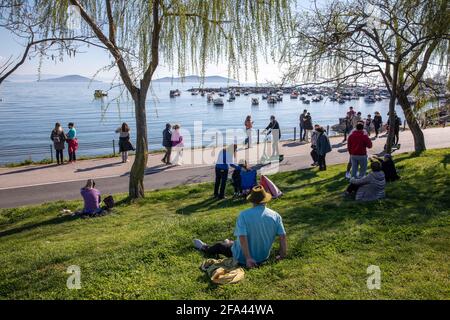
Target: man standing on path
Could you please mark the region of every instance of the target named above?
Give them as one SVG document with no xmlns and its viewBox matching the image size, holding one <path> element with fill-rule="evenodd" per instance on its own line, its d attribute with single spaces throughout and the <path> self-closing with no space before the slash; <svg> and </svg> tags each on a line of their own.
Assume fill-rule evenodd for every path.
<svg viewBox="0 0 450 320">
<path fill-rule="evenodd" d="M 360 122 L 356 126 L 356 130 L 353 131 L 348 138 L 348 143 L 347 145 L 350 156 L 352 174 L 351 175 L 352 178 L 361 178 L 365 176 L 367 168 L 367 149 L 372 147 L 372 142 L 368 136 L 364 131 L 364 124 Z M 359 166 L 359 176 L 357 174 Z"/>
<path fill-rule="evenodd" d="M 172 146 L 172 140 L 171 142 L 172 135 L 171 130 L 171 126 L 168 122 L 166 125 L 166 127 L 163 131 L 163 140 L 162 144 L 165 148 L 166 150 L 163 158 L 161 161 L 166 164 L 168 165 L 172 164 L 170 162 Z"/>
<path fill-rule="evenodd" d="M 300 135 L 300 141 L 304 141 L 305 139 L 306 131 L 304 127 L 304 119 L 307 113 L 307 109 L 303 110 L 303 114 L 302 112 L 299 117 Z"/>
<path fill-rule="evenodd" d="M 272 157 L 280 156 L 279 155 L 279 141 L 281 137 L 281 133 L 279 124 L 274 115 L 273 114 L 270 118 L 270 122 L 268 126 L 265 129 L 263 133 L 267 131 L 267 134 L 272 134 Z"/>
<path fill-rule="evenodd" d="M 216 162 L 215 171 L 214 197 L 220 199 L 225 199 L 225 189 L 230 165 L 234 168 L 239 167 L 232 162 L 235 156 L 237 148 L 237 144 L 234 144 L 228 147 L 225 147 L 220 151 Z"/>
</svg>

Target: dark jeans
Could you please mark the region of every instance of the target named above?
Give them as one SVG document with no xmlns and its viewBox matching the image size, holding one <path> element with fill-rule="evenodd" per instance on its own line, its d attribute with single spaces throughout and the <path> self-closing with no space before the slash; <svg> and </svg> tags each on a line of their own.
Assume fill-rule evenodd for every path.
<svg viewBox="0 0 450 320">
<path fill-rule="evenodd" d="M 215 181 L 214 192 L 214 196 L 218 196 L 220 198 L 224 198 L 225 194 L 226 180 L 227 182 L 228 174 L 228 169 L 225 170 L 221 169 L 215 168 L 215 176 L 216 174 Z M 219 189 L 220 187 L 220 191 L 219 193 Z"/>
<path fill-rule="evenodd" d="M 165 154 L 162 160 L 164 162 L 167 164 L 170 162 L 171 153 L 172 149 L 172 147 L 165 147 L 165 150 L 166 148 Z"/>
<path fill-rule="evenodd" d="M 376 136 L 380 135 L 379 134 L 380 127 L 378 126 L 374 126 Z"/>
<path fill-rule="evenodd" d="M 351 184 L 347 187 L 346 191 L 351 194 L 356 193 L 360 186 L 361 185 Z"/>
<path fill-rule="evenodd" d="M 242 184 L 242 180 L 240 176 L 240 175 L 236 177 L 233 177 L 232 183 L 234 188 L 234 192 L 237 193 L 242 193 L 242 187 L 241 182 Z"/>
<path fill-rule="evenodd" d="M 311 150 L 310 154 L 314 163 L 317 164 L 318 162 L 318 155 L 316 149 L 312 149 L 312 152 Z"/>
<path fill-rule="evenodd" d="M 68 152 L 69 156 L 69 161 L 76 161 L 76 154 L 75 150 L 74 152 L 69 152 L 71 151 Z"/>
<path fill-rule="evenodd" d="M 319 169 L 322 170 L 326 170 L 326 162 L 325 160 L 326 154 L 320 155 L 319 153 L 318 155 L 318 161 Z"/>
<path fill-rule="evenodd" d="M 60 163 L 62 164 L 64 162 L 63 151 L 64 150 L 56 150 L 56 155 L 57 163 L 60 164 Z"/>
<path fill-rule="evenodd" d="M 353 127 L 349 126 L 351 127 L 346 127 L 344 131 L 344 140 L 342 141 L 346 141 L 347 139 L 347 135 L 352 131 Z"/>
<path fill-rule="evenodd" d="M 300 141 L 304 141 L 305 140 L 306 130 L 301 124 L 300 126 Z"/>
<path fill-rule="evenodd" d="M 397 145 L 399 141 L 399 131 L 395 130 L 394 134 L 395 138 L 394 141 L 394 145 Z"/>
<path fill-rule="evenodd" d="M 227 257 L 232 257 L 232 253 L 231 249 L 232 243 L 219 242 L 211 246 L 207 245 L 203 250 L 206 254 L 211 256 L 221 254 Z"/>
</svg>

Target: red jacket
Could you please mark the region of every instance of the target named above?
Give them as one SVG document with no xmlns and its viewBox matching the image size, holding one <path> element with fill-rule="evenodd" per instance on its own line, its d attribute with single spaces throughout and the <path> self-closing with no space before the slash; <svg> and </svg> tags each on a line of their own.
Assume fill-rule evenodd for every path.
<svg viewBox="0 0 450 320">
<path fill-rule="evenodd" d="M 364 131 L 354 130 L 348 138 L 348 143 L 347 145 L 350 155 L 367 155 L 367 148 L 371 148 L 372 146 L 372 142 L 366 133 L 364 135 Z"/>
</svg>

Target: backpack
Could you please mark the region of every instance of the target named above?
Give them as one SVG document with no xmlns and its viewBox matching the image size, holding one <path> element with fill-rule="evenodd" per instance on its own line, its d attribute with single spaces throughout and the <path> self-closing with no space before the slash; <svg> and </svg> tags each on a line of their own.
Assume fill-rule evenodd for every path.
<svg viewBox="0 0 450 320">
<path fill-rule="evenodd" d="M 112 209 L 114 207 L 115 203 L 113 196 L 110 195 L 104 199 L 103 202 L 105 206 L 105 209 L 108 210 Z"/>
</svg>

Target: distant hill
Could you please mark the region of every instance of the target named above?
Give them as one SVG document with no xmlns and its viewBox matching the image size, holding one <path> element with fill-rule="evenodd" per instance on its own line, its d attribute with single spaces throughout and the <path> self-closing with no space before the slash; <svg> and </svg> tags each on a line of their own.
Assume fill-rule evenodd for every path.
<svg viewBox="0 0 450 320">
<path fill-rule="evenodd" d="M 96 80 L 92 80 L 89 78 L 78 75 L 67 75 L 69 76 L 64 76 L 55 78 L 47 79 L 40 80 L 40 82 L 92 82 L 100 82 Z"/>
<path fill-rule="evenodd" d="M 153 82 L 193 82 L 198 83 L 201 81 L 201 77 L 196 75 L 190 75 L 192 76 L 187 76 L 183 78 L 179 77 L 165 77 L 153 80 Z M 238 81 L 224 77 L 220 76 L 205 76 L 204 78 L 204 82 L 226 83 L 237 83 Z"/>
</svg>

